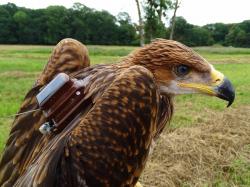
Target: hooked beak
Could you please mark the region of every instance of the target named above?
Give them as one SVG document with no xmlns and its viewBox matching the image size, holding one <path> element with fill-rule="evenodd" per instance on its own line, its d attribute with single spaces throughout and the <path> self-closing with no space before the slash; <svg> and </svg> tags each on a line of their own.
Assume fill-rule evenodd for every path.
<svg viewBox="0 0 250 187">
<path fill-rule="evenodd" d="M 215 70 L 213 66 L 211 66 L 212 70 L 211 71 L 211 78 L 212 82 L 211 87 L 213 91 L 213 92 L 217 97 L 222 99 L 228 101 L 228 103 L 227 107 L 228 107 L 234 102 L 235 96 L 235 91 L 232 84 L 229 79 L 228 79 L 220 72 L 216 70 Z"/>
<path fill-rule="evenodd" d="M 194 89 L 201 93 L 213 96 L 215 96 L 224 100 L 228 101 L 228 103 L 227 107 L 228 107 L 234 102 L 235 96 L 235 91 L 233 87 L 231 82 L 220 72 L 216 70 L 212 67 L 211 74 L 211 82 L 207 84 L 187 83 L 179 83 L 179 86 L 183 87 L 188 88 Z"/>
<path fill-rule="evenodd" d="M 233 87 L 231 82 L 225 77 L 224 78 L 220 84 L 214 87 L 214 89 L 213 89 L 216 96 L 224 100 L 228 101 L 228 103 L 227 107 L 228 107 L 234 102 L 235 96 L 235 91 Z"/>
</svg>

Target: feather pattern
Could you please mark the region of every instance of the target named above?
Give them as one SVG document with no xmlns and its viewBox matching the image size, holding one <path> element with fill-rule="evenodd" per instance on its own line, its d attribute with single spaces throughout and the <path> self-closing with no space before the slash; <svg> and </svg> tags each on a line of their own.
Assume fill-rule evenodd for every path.
<svg viewBox="0 0 250 187">
<path fill-rule="evenodd" d="M 34 157 L 36 157 L 39 153 L 44 144 L 48 141 L 48 138 L 43 136 L 38 130 L 40 125 L 44 123 L 46 119 L 43 116 L 41 111 L 36 111 L 36 112 L 23 115 L 16 117 L 12 125 L 11 131 L 9 137 L 7 141 L 0 165 L 0 186 L 13 186 L 18 177 L 23 174 L 23 173 L 30 164 Z M 89 66 L 89 59 L 87 50 L 85 46 L 79 42 L 75 40 L 71 39 L 65 39 L 58 43 L 58 44 L 53 51 L 51 56 L 46 66 L 33 87 L 27 94 L 20 108 L 19 113 L 36 109 L 39 107 L 36 100 L 36 96 L 39 92 L 41 88 L 49 82 L 56 74 L 60 72 L 64 72 L 69 74 L 74 73 L 79 70 Z"/>
<path fill-rule="evenodd" d="M 12 127 L 0 165 L 0 186 L 37 186 L 41 187 L 64 186 L 134 186 L 138 179 L 146 163 L 152 141 L 157 139 L 171 118 L 173 112 L 172 95 L 162 94 L 159 88 L 159 83 L 163 80 L 169 81 L 175 78 L 170 72 L 171 66 L 170 61 L 173 65 L 179 63 L 188 64 L 190 60 L 193 67 L 201 72 L 208 70 L 207 62 L 184 46 L 178 43 L 161 40 L 155 41 L 151 44 L 132 53 L 127 57 L 116 64 L 89 66 L 88 53 L 86 47 L 79 42 L 71 39 L 67 39 L 62 41 L 56 46 L 48 63 L 33 87 L 28 93 L 20 109 L 21 112 L 38 108 L 35 97 L 43 86 L 45 86 L 57 73 L 64 72 L 81 81 L 85 87 L 83 96 L 85 101 L 78 116 L 58 134 L 42 135 L 38 129 L 46 120 L 41 111 L 16 117 Z"/>
</svg>

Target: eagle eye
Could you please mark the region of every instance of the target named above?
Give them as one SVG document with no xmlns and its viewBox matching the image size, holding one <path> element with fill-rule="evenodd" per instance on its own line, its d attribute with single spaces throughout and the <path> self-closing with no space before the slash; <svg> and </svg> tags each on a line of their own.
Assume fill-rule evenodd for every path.
<svg viewBox="0 0 250 187">
<path fill-rule="evenodd" d="M 182 77 L 186 75 L 190 72 L 190 68 L 188 66 L 184 65 L 180 65 L 176 67 L 175 71 L 176 75 Z"/>
</svg>

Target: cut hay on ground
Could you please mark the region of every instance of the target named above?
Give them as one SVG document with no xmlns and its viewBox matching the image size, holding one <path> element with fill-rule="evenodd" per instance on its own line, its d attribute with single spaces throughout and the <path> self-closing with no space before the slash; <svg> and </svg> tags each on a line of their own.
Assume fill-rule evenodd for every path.
<svg viewBox="0 0 250 187">
<path fill-rule="evenodd" d="M 199 124 L 195 126 L 187 128 L 179 128 L 170 133 L 165 132 L 159 140 L 148 163 L 140 180 L 144 187 L 156 187 L 193 186 L 212 186 L 217 177 L 222 175 L 225 177 L 230 171 L 232 161 L 236 159 L 243 150 L 243 148 L 250 144 L 250 106 L 245 106 L 240 108 L 227 110 L 220 114 L 217 113 L 211 114 L 211 120 L 203 124 Z M 248 162 L 250 159 L 248 153 L 244 155 L 248 157 Z"/>
</svg>

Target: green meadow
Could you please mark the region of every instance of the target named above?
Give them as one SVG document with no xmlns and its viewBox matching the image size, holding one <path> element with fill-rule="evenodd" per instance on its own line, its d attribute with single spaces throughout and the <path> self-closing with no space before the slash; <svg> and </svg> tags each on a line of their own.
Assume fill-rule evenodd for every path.
<svg viewBox="0 0 250 187">
<path fill-rule="evenodd" d="M 3 150 L 5 142 L 8 136 L 9 130 L 13 119 L 12 115 L 16 113 L 23 99 L 26 92 L 30 89 L 39 73 L 45 65 L 53 47 L 51 46 L 38 46 L 4 45 L 0 45 L 0 152 Z M 227 47 L 228 48 L 215 46 L 216 47 L 205 47 L 193 48 L 195 50 L 222 72 L 231 80 L 236 90 L 236 100 L 232 107 L 236 109 L 245 106 L 250 106 L 250 49 L 246 49 Z M 179 96 L 175 98 L 176 107 L 174 116 L 170 127 L 172 130 L 183 127 L 193 126 L 200 122 L 203 122 L 210 119 L 212 113 L 220 113 L 227 109 L 224 101 L 218 99 L 200 95 L 187 95 L 183 96 Z M 91 64 L 101 64 L 117 62 L 121 58 L 131 52 L 136 47 L 112 46 L 88 46 L 90 54 Z M 233 173 L 229 171 L 229 180 L 234 182 L 237 186 L 250 186 L 250 169 L 246 161 L 240 157 L 231 162 L 235 169 Z M 228 183 L 218 176 L 217 182 L 213 184 L 216 186 L 228 186 Z"/>
</svg>

